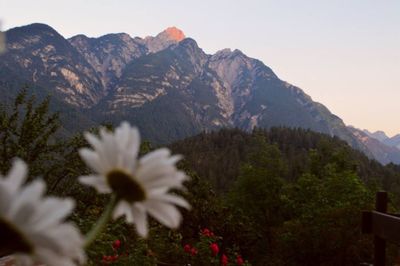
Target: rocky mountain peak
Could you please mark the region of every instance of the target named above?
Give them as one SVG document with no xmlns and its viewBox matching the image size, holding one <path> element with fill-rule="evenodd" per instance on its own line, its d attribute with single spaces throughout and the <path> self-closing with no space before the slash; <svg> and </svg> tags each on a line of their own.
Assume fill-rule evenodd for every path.
<svg viewBox="0 0 400 266">
<path fill-rule="evenodd" d="M 186 37 L 182 30 L 179 29 L 174 26 L 170 27 L 169 27 L 159 34 L 158 36 L 162 35 L 165 36 L 170 39 L 179 42 L 184 39 L 186 38 Z"/>
<path fill-rule="evenodd" d="M 7 38 L 8 49 L 13 49 L 13 46 L 19 46 L 15 48 L 22 48 L 21 45 L 24 47 L 29 46 L 36 45 L 39 43 L 48 43 L 49 39 L 56 40 L 54 39 L 62 40 L 63 38 L 58 32 L 51 27 L 45 24 L 37 23 L 19 27 L 12 28 L 5 33 Z"/>
<path fill-rule="evenodd" d="M 163 50 L 168 47 L 181 41 L 186 38 L 183 32 L 179 29 L 175 27 L 170 27 L 160 33 L 156 36 L 155 37 L 149 36 L 144 39 L 144 42 L 148 49 L 150 53 L 155 53 L 159 51 Z"/>
</svg>

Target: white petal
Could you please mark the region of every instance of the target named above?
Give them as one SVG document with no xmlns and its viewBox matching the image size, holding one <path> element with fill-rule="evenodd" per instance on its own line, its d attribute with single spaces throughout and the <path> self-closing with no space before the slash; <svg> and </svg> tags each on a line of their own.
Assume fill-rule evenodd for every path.
<svg viewBox="0 0 400 266">
<path fill-rule="evenodd" d="M 177 170 L 175 166 L 169 164 L 164 160 L 165 161 L 160 161 L 156 163 L 151 164 L 149 163 L 144 165 L 140 165 L 136 173 L 136 175 L 140 181 L 145 182 L 151 181 L 153 180 L 160 179 L 164 176 L 169 175 L 173 175 Z"/>
<path fill-rule="evenodd" d="M 69 258 L 64 256 L 60 256 L 50 249 L 40 248 L 39 248 L 34 251 L 37 255 L 39 261 L 44 263 L 47 266 L 76 266 L 76 264 Z"/>
<path fill-rule="evenodd" d="M 161 178 L 155 178 L 157 179 L 151 178 L 152 179 L 144 181 L 143 183 L 147 190 L 158 188 L 168 187 L 169 188 L 182 188 L 184 184 L 181 184 L 189 178 L 182 172 L 180 170 L 178 173 L 177 171 L 174 175 L 166 176 L 165 176 Z"/>
<path fill-rule="evenodd" d="M 10 203 L 11 202 L 13 201 L 12 195 L 8 190 L 6 186 L 1 183 L 2 179 L 1 181 L 0 179 L 0 216 L 6 214 L 8 209 L 9 209 Z"/>
<path fill-rule="evenodd" d="M 109 169 L 113 166 L 109 163 L 107 156 L 108 155 L 105 146 L 104 148 L 104 143 L 98 138 L 94 135 L 90 133 L 85 133 L 85 138 L 98 154 L 100 162 L 101 163 L 103 168 L 105 169 Z"/>
<path fill-rule="evenodd" d="M 98 154 L 99 153 L 94 152 L 94 151 L 87 148 L 83 148 L 79 150 L 79 154 L 86 164 L 91 168 L 98 173 L 105 173 L 106 171 L 103 164 L 102 163 Z"/>
<path fill-rule="evenodd" d="M 80 235 L 79 231 L 73 224 L 69 223 L 65 223 L 49 228 L 46 232 L 48 238 L 57 241 L 57 245 L 59 249 L 59 253 L 73 258 L 83 263 L 85 260 L 85 256 L 82 248 L 84 241 L 83 237 Z"/>
<path fill-rule="evenodd" d="M 131 205 L 127 202 L 123 200 L 121 200 L 117 205 L 113 213 L 113 219 L 115 219 L 121 216 L 125 215 L 125 218 L 128 223 L 133 223 L 133 218 L 132 214 Z"/>
<path fill-rule="evenodd" d="M 170 154 L 170 150 L 166 148 L 161 148 L 147 154 L 140 159 L 140 163 L 143 164 L 149 163 L 150 162 L 157 161 L 164 158 L 169 156 Z"/>
<path fill-rule="evenodd" d="M 139 132 L 136 127 L 131 127 L 128 122 L 122 122 L 120 126 L 116 129 L 115 133 L 115 137 L 117 141 L 119 146 L 119 150 L 126 150 L 127 153 L 131 154 L 136 157 L 139 151 L 140 145 L 140 136 Z"/>
<path fill-rule="evenodd" d="M 166 226 L 172 228 L 177 228 L 179 225 L 182 218 L 182 217 L 180 213 L 175 206 L 174 206 L 170 204 L 157 201 L 148 200 L 143 203 L 146 209 L 149 213 L 151 215 L 160 222 Z"/>
<path fill-rule="evenodd" d="M 16 263 L 17 266 L 31 266 L 35 263 L 34 262 L 31 257 L 24 254 L 19 254 L 17 253 L 15 257 Z"/>
<path fill-rule="evenodd" d="M 98 152 L 101 152 L 101 156 L 103 160 L 103 161 L 107 162 L 110 167 L 110 168 L 119 166 L 118 163 L 118 158 L 120 155 L 117 142 L 114 138 L 113 134 L 104 129 L 100 129 L 100 135 L 102 138 L 102 145 L 104 150 Z"/>
<path fill-rule="evenodd" d="M 20 227 L 26 227 L 29 231 L 29 224 L 32 219 L 33 216 L 35 215 L 37 202 L 26 202 L 19 207 L 19 208 L 14 211 L 13 216 L 13 222 Z"/>
<path fill-rule="evenodd" d="M 112 191 L 108 184 L 103 176 L 97 176 L 91 175 L 93 176 L 82 176 L 78 179 L 80 183 L 94 187 L 99 193 L 111 193 Z"/>
<path fill-rule="evenodd" d="M 25 181 L 27 177 L 27 166 L 23 160 L 19 159 L 15 159 L 13 163 L 13 165 L 6 179 L 7 185 L 9 192 L 9 193 L 14 194 L 20 187 Z"/>
<path fill-rule="evenodd" d="M 157 200 L 165 202 L 174 204 L 181 207 L 188 209 L 190 209 L 190 206 L 188 202 L 183 198 L 179 196 L 171 194 L 158 194 L 160 195 L 155 195 L 150 198 L 153 200 Z"/>
<path fill-rule="evenodd" d="M 37 215 L 37 223 L 35 227 L 36 230 L 42 230 L 52 225 L 61 221 L 66 217 L 70 215 L 70 214 L 74 208 L 75 204 L 72 199 L 65 199 L 61 200 L 59 199 L 51 198 L 43 202 L 39 208 L 38 214 L 43 216 L 39 218 Z"/>
<path fill-rule="evenodd" d="M 84 135 L 85 138 L 92 147 L 97 151 L 102 149 L 102 143 L 100 139 L 95 135 L 91 133 L 87 132 Z"/>
<path fill-rule="evenodd" d="M 42 196 L 45 190 L 46 185 L 45 185 L 44 181 L 39 179 L 34 181 L 28 185 L 24 188 L 16 199 L 11 203 L 11 207 L 7 217 L 10 217 L 12 221 L 13 220 L 13 216 L 17 213 L 21 206 L 28 203 L 28 204 L 32 204 L 34 205 Z"/>
<path fill-rule="evenodd" d="M 140 203 L 136 203 L 132 208 L 132 212 L 135 225 L 136 225 L 136 229 L 139 235 L 143 237 L 147 237 L 148 233 L 148 224 L 147 215 L 145 209 Z"/>
</svg>

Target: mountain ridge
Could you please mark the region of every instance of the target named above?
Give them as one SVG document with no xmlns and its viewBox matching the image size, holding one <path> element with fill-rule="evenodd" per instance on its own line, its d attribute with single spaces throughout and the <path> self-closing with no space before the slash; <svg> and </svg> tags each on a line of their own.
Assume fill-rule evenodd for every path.
<svg viewBox="0 0 400 266">
<path fill-rule="evenodd" d="M 125 119 L 139 126 L 145 137 L 158 143 L 166 143 L 204 131 L 218 129 L 224 127 L 235 127 L 251 130 L 256 127 L 268 128 L 276 126 L 301 127 L 341 138 L 354 147 L 373 157 L 367 146 L 353 134 L 339 117 L 333 114 L 323 105 L 314 101 L 299 88 L 279 79 L 273 70 L 257 59 L 249 57 L 239 50 L 223 49 L 212 55 L 206 53 L 198 46 L 196 41 L 185 36 L 183 32 L 176 28 L 170 28 L 153 37 L 140 38 L 131 36 L 125 33 L 107 34 L 94 39 L 81 34 L 72 37 L 67 40 L 49 26 L 32 24 L 21 28 L 26 29 L 18 35 L 21 39 L 32 38 L 32 27 L 37 31 L 43 30 L 42 35 L 34 35 L 40 40 L 45 40 L 35 49 L 21 41 L 8 43 L 9 48 L 7 55 L 3 55 L 0 64 L 0 81 L 7 78 L 7 73 L 23 73 L 28 71 L 23 63 L 27 60 L 36 59 L 35 64 L 31 64 L 29 71 L 36 71 L 38 76 L 44 81 L 40 85 L 56 92 L 58 99 L 79 109 L 95 123 L 107 121 L 115 124 Z M 54 49 L 48 56 L 48 43 L 67 46 L 66 50 Z M 55 59 L 52 71 L 48 70 L 47 57 Z M 39 83 L 28 74 L 25 79 L 34 84 Z M 50 28 L 54 31 L 52 38 L 46 36 Z M 5 35 L 12 33 L 15 29 L 9 29 Z M 13 49 L 13 45 L 20 45 L 19 49 Z M 63 73 L 60 68 L 68 70 Z"/>
</svg>

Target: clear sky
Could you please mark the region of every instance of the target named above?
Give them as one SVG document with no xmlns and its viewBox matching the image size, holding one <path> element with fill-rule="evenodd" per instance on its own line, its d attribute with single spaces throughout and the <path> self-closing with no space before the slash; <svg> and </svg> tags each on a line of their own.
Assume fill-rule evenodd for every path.
<svg viewBox="0 0 400 266">
<path fill-rule="evenodd" d="M 274 70 L 280 78 L 300 87 L 316 101 L 323 103 L 335 114 L 344 119 L 344 123 L 371 130 L 383 130 L 392 135 L 400 132 L 400 0 L 238 0 L 203 0 L 199 1 L 183 0 L 73 0 L 66 1 L 53 0 L 0 0 L 0 18 L 3 30 L 17 26 L 38 22 L 48 24 L 67 37 L 80 33 L 93 37 L 115 32 L 125 32 L 133 36 L 155 35 L 169 26 L 175 26 L 183 30 L 188 37 L 193 37 L 208 54 L 224 48 L 238 48 L 248 55 L 259 59 Z"/>
</svg>

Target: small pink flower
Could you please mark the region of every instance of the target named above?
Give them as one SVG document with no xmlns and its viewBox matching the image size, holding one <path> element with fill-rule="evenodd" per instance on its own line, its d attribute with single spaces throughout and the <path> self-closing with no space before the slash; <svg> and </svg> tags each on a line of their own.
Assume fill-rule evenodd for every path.
<svg viewBox="0 0 400 266">
<path fill-rule="evenodd" d="M 207 228 L 203 228 L 205 229 L 201 230 L 201 234 L 204 236 L 210 237 L 214 236 L 214 233 L 210 230 Z"/>
<path fill-rule="evenodd" d="M 243 259 L 239 254 L 236 259 L 237 265 L 240 266 L 244 264 L 244 260 Z"/>
<path fill-rule="evenodd" d="M 224 254 L 222 254 L 221 261 L 222 265 L 225 266 L 228 264 L 228 257 Z"/>
<path fill-rule="evenodd" d="M 214 243 L 213 242 L 210 246 L 211 252 L 212 250 L 212 255 L 215 256 L 219 253 L 219 248 L 218 244 Z"/>
<path fill-rule="evenodd" d="M 194 247 L 192 247 L 190 251 L 190 253 L 193 257 L 194 256 L 198 254 L 198 250 Z"/>
<path fill-rule="evenodd" d="M 188 244 L 186 244 L 183 249 L 185 249 L 183 250 L 187 253 L 190 253 L 191 251 L 191 246 Z"/>
<path fill-rule="evenodd" d="M 119 249 L 121 245 L 121 241 L 119 240 L 115 240 L 112 246 L 113 246 L 114 249 Z"/>
</svg>

